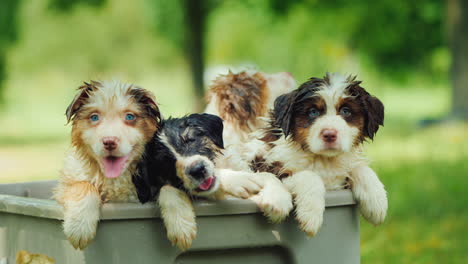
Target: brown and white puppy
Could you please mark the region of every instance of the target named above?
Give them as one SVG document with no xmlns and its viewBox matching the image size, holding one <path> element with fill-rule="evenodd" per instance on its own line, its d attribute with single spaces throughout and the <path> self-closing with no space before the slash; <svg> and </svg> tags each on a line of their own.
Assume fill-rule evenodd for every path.
<svg viewBox="0 0 468 264">
<path fill-rule="evenodd" d="M 160 113 L 153 96 L 149 91 L 127 84 L 114 81 L 106 81 L 100 82 L 92 81 L 78 88 L 78 92 L 66 111 L 67 121 L 72 122 L 71 143 L 71 149 L 65 159 L 64 164 L 54 196 L 64 209 L 64 219 L 63 226 L 66 237 L 75 248 L 84 249 L 95 236 L 101 206 L 103 202 L 117 202 L 138 201 L 136 190 L 132 182 L 132 174 L 144 150 L 145 145 L 158 129 L 160 122 Z"/>
<path fill-rule="evenodd" d="M 268 126 L 268 114 L 273 107 L 275 99 L 280 95 L 291 91 L 295 88 L 296 82 L 290 73 L 284 72 L 269 74 L 258 72 L 248 72 L 244 71 L 236 74 L 230 72 L 226 75 L 219 76 L 210 87 L 207 96 L 209 103 L 205 111 L 220 116 L 224 121 L 224 128 L 223 137 L 225 144 L 223 155 L 218 158 L 216 164 L 217 168 L 252 173 L 250 166 L 250 159 L 244 157 L 243 152 L 252 152 L 257 146 L 248 143 L 252 137 L 260 130 Z M 255 202 L 271 222 L 280 222 L 287 217 L 292 209 L 292 197 L 281 183 L 264 175 L 265 181 L 262 189 L 259 194 L 249 198 Z"/>
<path fill-rule="evenodd" d="M 233 144 L 244 143 L 248 141 L 250 133 L 267 126 L 265 118 L 273 107 L 274 101 L 279 95 L 292 91 L 296 86 L 296 82 L 290 73 L 284 72 L 269 74 L 253 71 L 243 71 L 235 74 L 231 72 L 225 75 L 221 75 L 215 79 L 210 87 L 206 97 L 208 102 L 205 112 L 211 114 L 220 116 L 224 121 L 224 133 L 223 135 L 226 147 Z"/>
<path fill-rule="evenodd" d="M 301 85 L 298 89 L 277 98 L 271 116 L 271 126 L 261 138 L 251 145 L 261 144 L 263 146 L 256 149 L 251 165 L 254 171 L 269 171 L 280 177 L 293 196 L 296 209 L 296 217 L 300 224 L 300 228 L 310 236 L 315 235 L 322 223 L 325 206 L 325 191 L 346 188 L 351 188 L 359 204 L 362 215 L 373 224 L 383 223 L 387 209 L 387 197 L 383 185 L 364 157 L 361 146 L 366 139 L 372 139 L 384 120 L 384 107 L 380 100 L 368 93 L 352 75 L 347 77 L 337 74 L 327 74 L 323 79 L 313 78 Z"/>
</svg>

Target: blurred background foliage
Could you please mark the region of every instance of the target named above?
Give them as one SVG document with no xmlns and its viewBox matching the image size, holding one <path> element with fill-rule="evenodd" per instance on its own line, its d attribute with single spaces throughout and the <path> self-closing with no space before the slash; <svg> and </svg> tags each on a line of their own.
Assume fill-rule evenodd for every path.
<svg viewBox="0 0 468 264">
<path fill-rule="evenodd" d="M 385 127 L 379 132 L 374 142 L 367 145 L 369 157 L 388 190 L 390 207 L 387 223 L 376 228 L 362 221 L 362 263 L 468 263 L 468 249 L 467 229 L 468 215 L 465 188 L 468 184 L 468 156 L 467 123 L 453 121 L 423 128 L 417 125 L 421 119 L 445 117 L 452 112 L 450 73 L 452 60 L 447 33 L 447 4 L 460 0 L 383 0 L 379 1 L 361 0 L 350 1 L 338 0 L 253 0 L 233 1 L 211 0 L 107 0 L 1 0 L 0 5 L 0 112 L 0 182 L 14 182 L 55 178 L 68 144 L 70 127 L 65 126 L 64 112 L 81 82 L 91 79 L 115 78 L 135 83 L 153 91 L 164 115 L 182 115 L 200 108 L 200 90 L 218 73 L 229 68 L 255 68 L 266 72 L 289 71 L 301 82 L 312 76 L 323 76 L 326 71 L 356 74 L 367 89 L 381 99 L 386 107 Z M 190 34 L 190 30 L 199 30 L 199 35 Z M 197 8 L 188 8 L 195 3 Z"/>
</svg>

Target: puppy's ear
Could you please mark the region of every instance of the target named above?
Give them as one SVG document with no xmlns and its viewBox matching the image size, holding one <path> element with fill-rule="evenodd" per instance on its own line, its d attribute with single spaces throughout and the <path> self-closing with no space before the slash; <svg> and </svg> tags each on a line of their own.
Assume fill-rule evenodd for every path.
<svg viewBox="0 0 468 264">
<path fill-rule="evenodd" d="M 158 105 L 157 105 L 155 101 L 154 96 L 151 92 L 145 89 L 137 87 L 130 89 L 130 93 L 137 103 L 141 105 L 143 109 L 148 115 L 150 117 L 154 119 L 159 126 L 161 122 L 161 116 Z"/>
<path fill-rule="evenodd" d="M 293 119 L 292 117 L 293 111 L 293 107 L 297 91 L 293 91 L 291 92 L 280 96 L 275 100 L 274 105 L 273 113 L 274 121 L 273 125 L 276 127 L 281 128 L 286 138 L 291 131 Z"/>
<path fill-rule="evenodd" d="M 132 181 L 136 189 L 137 194 L 139 201 L 143 204 L 151 200 L 153 196 L 152 192 L 151 191 L 151 187 L 146 183 L 145 178 L 145 177 L 149 177 L 141 174 L 147 173 L 146 168 L 142 167 L 143 165 L 139 164 L 137 167 L 138 174 L 133 174 L 132 177 Z"/>
<path fill-rule="evenodd" d="M 348 79 L 351 80 L 351 84 L 347 87 L 347 94 L 353 97 L 360 101 L 360 104 L 363 110 L 363 115 L 365 120 L 363 130 L 363 135 L 368 138 L 372 140 L 379 128 L 379 126 L 383 126 L 384 122 L 384 106 L 382 102 L 378 99 L 367 92 L 364 88 L 360 86 L 361 81 L 355 81 L 354 78 L 349 77 Z"/>
<path fill-rule="evenodd" d="M 89 93 L 97 89 L 95 85 L 99 85 L 99 83 L 94 81 L 91 81 L 91 83 L 84 82 L 84 85 L 83 85 L 78 88 L 78 92 L 70 104 L 67 108 L 65 113 L 67 120 L 67 125 L 74 118 L 76 114 L 79 110 L 85 103 L 86 101 L 89 97 Z"/>
<path fill-rule="evenodd" d="M 203 120 L 204 120 L 202 123 L 206 131 L 208 136 L 215 144 L 217 146 L 222 149 L 224 148 L 223 137 L 223 120 L 219 117 L 218 116 L 204 113 L 200 115 Z"/>
<path fill-rule="evenodd" d="M 379 127 L 384 125 L 384 106 L 382 102 L 377 98 L 367 93 L 362 99 L 365 112 L 365 116 L 364 135 L 372 140 L 377 131 L 378 131 Z"/>
</svg>

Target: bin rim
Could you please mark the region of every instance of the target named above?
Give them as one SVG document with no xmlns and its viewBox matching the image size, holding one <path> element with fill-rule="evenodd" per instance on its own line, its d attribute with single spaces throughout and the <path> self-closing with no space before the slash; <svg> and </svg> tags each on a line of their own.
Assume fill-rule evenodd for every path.
<svg viewBox="0 0 468 264">
<path fill-rule="evenodd" d="M 18 186 L 22 184 L 30 186 L 37 184 L 46 183 L 50 184 L 52 181 L 39 181 L 35 182 L 31 182 L 11 184 L 0 184 L 0 212 L 25 215 L 43 218 L 62 220 L 63 218 L 62 207 L 55 201 L 51 199 L 43 199 L 6 194 L 2 194 L 2 190 L 12 185 Z M 228 199 L 219 201 L 200 200 L 194 201 L 194 207 L 197 216 L 234 215 L 262 213 L 252 201 L 233 198 Z M 155 202 L 150 202 L 145 204 L 131 203 L 105 203 L 101 208 L 100 220 L 138 219 L 153 218 L 160 218 L 160 212 Z M 339 190 L 337 191 L 331 191 L 327 192 L 325 197 L 326 207 L 349 206 L 357 204 L 350 190 Z"/>
</svg>

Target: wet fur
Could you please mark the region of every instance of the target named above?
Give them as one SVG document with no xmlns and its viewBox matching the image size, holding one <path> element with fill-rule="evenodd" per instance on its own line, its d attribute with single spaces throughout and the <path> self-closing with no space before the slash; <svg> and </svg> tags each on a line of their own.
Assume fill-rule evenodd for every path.
<svg viewBox="0 0 468 264">
<path fill-rule="evenodd" d="M 261 72 L 241 71 L 243 72 L 235 73 L 230 72 L 225 75 L 220 75 L 209 88 L 206 96 L 208 104 L 204 112 L 220 116 L 224 121 L 224 140 L 227 147 L 238 144 L 244 143 L 249 140 L 249 134 L 262 128 L 266 127 L 267 123 L 264 121 L 273 105 L 275 98 L 280 95 L 291 91 L 296 87 L 296 83 L 293 77 L 288 73 L 283 72 L 272 74 L 268 74 Z"/>
<path fill-rule="evenodd" d="M 138 195 L 140 202 L 145 203 L 156 198 L 161 188 L 165 185 L 170 185 L 183 191 L 190 194 L 196 194 L 196 191 L 185 187 L 191 183 L 184 184 L 184 181 L 190 181 L 183 176 L 185 168 L 178 168 L 178 159 L 181 159 L 192 156 L 204 156 L 214 165 L 215 159 L 224 147 L 223 141 L 221 136 L 223 127 L 222 120 L 217 116 L 206 114 L 193 114 L 188 116 L 180 118 L 170 118 L 161 122 L 161 129 L 155 134 L 150 142 L 146 145 L 144 154 L 136 172 L 133 176 L 133 181 L 137 187 Z"/>
<path fill-rule="evenodd" d="M 71 244 L 76 248 L 82 249 L 86 247 L 95 236 L 101 204 L 107 202 L 138 202 L 136 190 L 131 180 L 131 176 L 144 150 L 144 146 L 152 137 L 159 126 L 160 120 L 159 110 L 151 93 L 141 88 L 115 81 L 106 81 L 102 82 L 92 81 L 79 87 L 78 92 L 66 111 L 67 121 L 72 123 L 71 142 L 71 148 L 65 158 L 58 185 L 54 191 L 54 197 L 64 210 L 64 232 Z M 128 158 L 125 169 L 119 177 L 110 179 L 104 176 L 100 161 L 102 149 L 102 137 L 109 134 L 119 139 L 119 146 L 116 151 L 124 151 Z M 94 113 L 98 113 L 103 117 L 102 123 L 92 123 L 89 116 Z M 134 114 L 138 117 L 130 123 L 122 119 L 128 111 Z"/>
<path fill-rule="evenodd" d="M 190 198 L 205 197 L 212 199 L 223 199 L 228 195 L 241 198 L 248 198 L 259 191 L 263 184 L 263 178 L 254 176 L 247 173 L 216 168 L 215 165 L 224 147 L 222 135 L 223 131 L 223 122 L 218 116 L 207 114 L 193 114 L 180 118 L 170 118 L 162 122 L 161 128 L 146 146 L 143 158 L 139 164 L 138 169 L 133 176 L 133 181 L 136 187 L 140 202 L 157 201 L 162 213 L 162 217 L 166 227 L 168 239 L 182 250 L 187 250 L 191 245 L 197 231 L 194 209 Z M 199 177 L 191 175 L 188 171 L 198 163 L 205 167 L 204 174 Z M 209 177 L 214 177 L 214 183 L 209 190 L 202 190 L 197 187 Z"/>
<path fill-rule="evenodd" d="M 270 166 L 271 170 L 264 170 L 258 173 L 252 173 L 250 157 L 244 157 L 244 153 L 250 152 L 257 147 L 248 143 L 252 134 L 268 126 L 267 119 L 268 113 L 272 109 L 275 98 L 280 95 L 292 91 L 296 85 L 294 78 L 289 73 L 283 72 L 272 74 L 268 74 L 260 72 L 242 72 L 235 74 L 230 72 L 226 75 L 219 76 L 210 87 L 207 96 L 209 103 L 205 111 L 209 113 L 217 114 L 223 118 L 225 127 L 224 132 L 225 149 L 222 156 L 217 159 L 217 168 L 239 171 L 255 176 L 250 177 L 262 177 L 265 185 L 261 192 L 250 199 L 255 202 L 271 222 L 280 222 L 287 216 L 292 208 L 291 196 L 279 180 L 274 178 L 275 170 Z"/>
<path fill-rule="evenodd" d="M 270 171 L 280 177 L 293 196 L 296 209 L 296 217 L 300 224 L 301 229 L 311 236 L 315 235 L 322 223 L 325 191 L 346 188 L 351 188 L 360 205 L 361 212 L 365 218 L 374 224 L 380 224 L 385 218 L 387 207 L 386 193 L 376 174 L 368 167 L 368 163 L 363 155 L 361 145 L 367 139 L 373 139 L 379 127 L 383 125 L 384 113 L 384 106 L 377 98 L 372 96 L 360 86 L 361 82 L 351 76 L 345 77 L 338 74 L 327 74 L 323 79 L 313 78 L 301 85 L 298 89 L 277 98 L 271 115 L 270 126 L 258 140 L 253 140 L 249 145 L 261 146 L 252 149 L 246 156 L 251 159 L 251 166 L 254 171 Z M 337 141 L 329 144 L 321 139 L 323 131 L 331 129 L 337 131 Z M 350 115 L 342 108 L 346 108 L 350 111 Z"/>
</svg>

